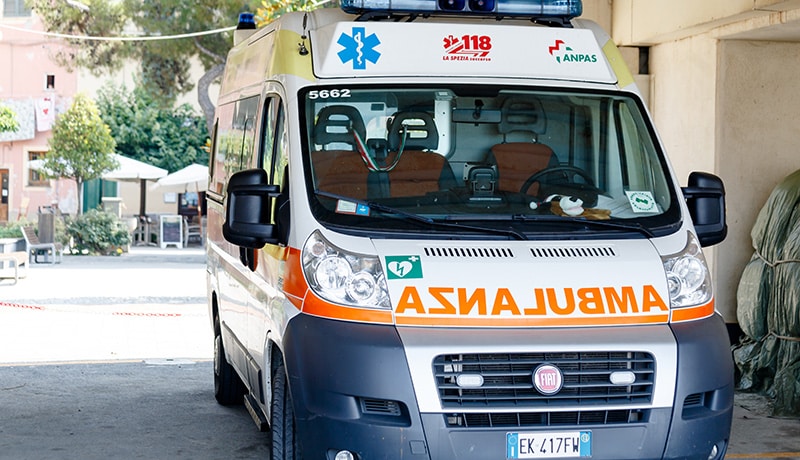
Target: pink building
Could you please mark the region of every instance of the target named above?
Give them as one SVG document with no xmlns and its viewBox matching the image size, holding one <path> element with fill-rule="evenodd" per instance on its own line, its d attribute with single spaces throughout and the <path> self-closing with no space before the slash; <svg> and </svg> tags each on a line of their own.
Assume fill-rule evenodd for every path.
<svg viewBox="0 0 800 460">
<path fill-rule="evenodd" d="M 19 124 L 19 131 L 0 133 L 0 224 L 22 218 L 35 221 L 38 210 L 44 206 L 57 206 L 63 213 L 76 213 L 77 206 L 74 180 L 46 180 L 30 163 L 40 158 L 49 150 L 48 141 L 52 132 L 52 125 L 56 114 L 65 111 L 77 89 L 77 74 L 68 72 L 53 61 L 50 56 L 63 46 L 58 40 L 34 32 L 44 30 L 40 20 L 25 7 L 24 0 L 4 0 L 2 14 L 0 18 L 0 103 L 10 107 L 16 113 Z"/>
</svg>

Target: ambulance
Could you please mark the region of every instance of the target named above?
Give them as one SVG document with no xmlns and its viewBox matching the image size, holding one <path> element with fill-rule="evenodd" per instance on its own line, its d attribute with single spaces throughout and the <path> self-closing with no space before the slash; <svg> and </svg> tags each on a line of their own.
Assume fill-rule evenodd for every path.
<svg viewBox="0 0 800 460">
<path fill-rule="evenodd" d="M 214 392 L 219 404 L 244 404 L 271 446 L 271 459 L 371 460 L 376 459 L 723 459 L 729 442 L 733 395 L 733 368 L 726 326 L 716 310 L 712 282 L 702 248 L 721 242 L 726 235 L 724 188 L 718 176 L 695 171 L 679 186 L 640 94 L 615 44 L 594 22 L 583 20 L 580 0 L 341 0 L 339 7 L 291 13 L 256 31 L 250 16 L 243 14 L 235 45 L 228 56 L 214 123 L 208 194 L 207 286 L 214 341 Z"/>
</svg>

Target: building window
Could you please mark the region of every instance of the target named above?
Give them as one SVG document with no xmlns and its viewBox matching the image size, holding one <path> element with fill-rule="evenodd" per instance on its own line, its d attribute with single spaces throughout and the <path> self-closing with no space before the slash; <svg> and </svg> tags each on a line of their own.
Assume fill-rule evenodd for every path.
<svg viewBox="0 0 800 460">
<path fill-rule="evenodd" d="M 41 164 L 47 152 L 41 151 L 30 151 L 28 154 L 29 165 L 28 180 L 28 186 L 49 186 L 49 179 L 44 176 L 39 170 L 34 168 L 29 162 L 36 161 Z"/>
<path fill-rule="evenodd" d="M 12 17 L 26 17 L 31 16 L 31 9 L 25 6 L 25 0 L 4 0 L 3 16 L 7 18 Z"/>
</svg>

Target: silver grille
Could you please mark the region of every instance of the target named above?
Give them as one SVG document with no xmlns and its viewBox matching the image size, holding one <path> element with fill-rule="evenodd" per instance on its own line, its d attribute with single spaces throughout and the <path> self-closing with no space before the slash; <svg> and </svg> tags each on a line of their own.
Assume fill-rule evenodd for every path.
<svg viewBox="0 0 800 460">
<path fill-rule="evenodd" d="M 653 355 L 643 352 L 566 352 L 562 353 L 483 354 L 441 355 L 434 359 L 434 372 L 443 408 L 531 408 L 549 408 L 580 407 L 603 404 L 628 405 L 648 403 L 652 401 L 655 364 Z M 533 370 L 543 362 L 557 366 L 563 374 L 563 388 L 555 394 L 547 396 L 540 393 L 533 386 Z M 610 374 L 615 371 L 630 371 L 636 376 L 632 385 L 615 385 L 610 382 Z M 456 380 L 459 374 L 481 375 L 484 383 L 479 387 L 464 388 L 458 385 Z"/>
<path fill-rule="evenodd" d="M 480 428 L 493 427 L 531 427 L 597 425 L 620 425 L 647 422 L 650 410 L 629 410 L 571 411 L 567 412 L 531 412 L 465 413 L 445 414 L 445 424 L 450 427 Z"/>
</svg>

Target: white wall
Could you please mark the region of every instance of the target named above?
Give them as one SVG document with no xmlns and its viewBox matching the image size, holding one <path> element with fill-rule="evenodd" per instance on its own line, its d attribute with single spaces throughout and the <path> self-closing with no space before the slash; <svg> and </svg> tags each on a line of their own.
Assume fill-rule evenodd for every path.
<svg viewBox="0 0 800 460">
<path fill-rule="evenodd" d="M 712 172 L 720 176 L 726 184 L 729 233 L 726 241 L 707 252 L 715 281 L 717 306 L 729 322 L 736 321 L 736 292 L 743 268 L 752 254 L 750 231 L 757 215 L 773 187 L 784 177 L 800 167 L 796 146 L 800 143 L 800 93 L 796 76 L 800 71 L 800 1 L 730 0 L 691 1 L 613 0 L 612 37 L 621 45 L 650 46 L 651 111 L 679 181 L 685 185 L 689 172 L 696 170 Z M 758 38 L 763 41 L 729 40 L 730 37 Z"/>
<path fill-rule="evenodd" d="M 731 294 L 735 303 L 735 294 L 742 271 L 753 252 L 750 233 L 758 213 L 763 206 L 773 188 L 788 175 L 800 168 L 800 81 L 797 77 L 800 72 L 800 43 L 759 42 L 732 40 L 721 40 L 719 47 L 719 80 L 717 114 L 717 171 L 726 183 L 729 235 L 717 252 L 717 263 L 726 269 L 717 275 L 716 282 L 721 295 L 727 300 Z"/>
</svg>

